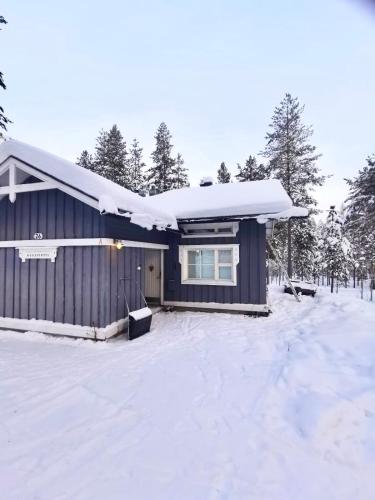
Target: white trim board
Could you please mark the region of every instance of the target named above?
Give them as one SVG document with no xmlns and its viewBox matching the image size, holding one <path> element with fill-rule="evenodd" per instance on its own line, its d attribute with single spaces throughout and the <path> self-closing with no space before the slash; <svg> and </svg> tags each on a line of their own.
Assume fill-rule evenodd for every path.
<svg viewBox="0 0 375 500">
<path fill-rule="evenodd" d="M 41 171 L 28 165 L 22 161 L 14 158 L 15 157 L 9 157 L 4 163 L 0 171 L 0 174 L 4 173 L 8 168 L 10 171 L 10 175 L 15 168 L 16 168 L 38 179 L 40 179 L 45 186 L 43 189 L 58 189 L 86 204 L 98 210 L 99 210 L 99 204 L 97 200 L 55 179 Z M 0 193 L 0 197 L 6 194 L 10 195 L 10 201 L 13 202 L 15 201 L 16 192 L 14 192 L 14 187 L 19 190 L 21 186 L 26 186 L 30 188 L 21 188 L 22 192 L 36 190 L 32 188 L 33 184 L 18 185 L 7 187 L 8 191 L 4 189 L 5 192 Z"/>
<path fill-rule="evenodd" d="M 169 245 L 163 244 L 136 241 L 128 240 L 116 240 L 117 243 L 118 241 L 126 247 L 136 247 L 150 249 L 155 249 L 164 250 L 169 249 Z"/>
<path fill-rule="evenodd" d="M 169 249 L 170 246 L 161 244 L 134 241 L 130 240 L 116 240 L 112 238 L 78 238 L 74 239 L 54 239 L 32 240 L 20 240 L 0 241 L 0 248 L 13 248 L 34 247 L 32 248 L 41 247 L 65 247 L 88 246 L 114 246 L 119 241 L 125 247 L 134 247 L 156 249 L 164 250 L 165 249 Z"/>
<path fill-rule="evenodd" d="M 32 240 L 20 240 L 4 241 L 0 241 L 0 247 L 7 248 L 13 247 L 17 248 L 30 247 L 36 248 L 37 247 L 56 247 L 79 246 L 107 246 L 115 244 L 114 239 L 106 238 L 78 238 L 76 239 L 54 239 Z"/>
<path fill-rule="evenodd" d="M 9 174 L 8 179 L 8 185 L 0 186 L 0 196 L 9 195 L 11 203 L 15 202 L 17 193 L 23 193 L 27 192 L 45 190 L 52 189 L 56 188 L 56 183 L 44 181 L 39 182 L 35 183 L 17 183 L 17 175 L 18 171 L 22 172 L 23 176 L 25 176 L 25 170 L 20 168 L 13 161 L 5 168 L 1 170 L 1 176 L 8 171 Z"/>
<path fill-rule="evenodd" d="M 203 243 L 201 244 L 189 244 L 179 245 L 179 247 L 185 248 L 190 250 L 191 249 L 206 249 L 204 248 L 213 249 L 222 249 L 233 248 L 237 248 L 241 245 L 238 243 L 227 243 L 209 244 Z"/>
<path fill-rule="evenodd" d="M 203 309 L 222 310 L 226 311 L 249 312 L 258 312 L 267 313 L 271 312 L 270 306 L 266 304 L 255 304 L 233 303 L 226 303 L 204 302 L 194 302 L 172 301 L 164 301 L 164 306 L 171 306 L 195 309 Z"/>
<path fill-rule="evenodd" d="M 105 327 L 99 328 L 61 323 L 56 323 L 51 321 L 31 319 L 23 319 L 0 317 L 0 328 L 3 329 L 27 331 L 37 332 L 64 336 L 84 338 L 95 340 L 105 340 L 123 331 L 127 324 L 127 318 L 119 320 Z"/>
<path fill-rule="evenodd" d="M 160 272 L 161 276 L 160 283 L 160 304 L 163 305 L 164 305 L 164 253 L 163 249 L 160 253 L 160 261 L 161 259 L 160 266 Z"/>
</svg>

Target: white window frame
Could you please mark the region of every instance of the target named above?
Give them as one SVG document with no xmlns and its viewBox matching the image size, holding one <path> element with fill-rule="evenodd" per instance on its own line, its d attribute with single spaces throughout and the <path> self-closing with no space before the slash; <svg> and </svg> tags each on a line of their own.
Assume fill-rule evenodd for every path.
<svg viewBox="0 0 375 500">
<path fill-rule="evenodd" d="M 203 223 L 185 224 L 181 224 L 180 227 L 185 231 L 189 229 L 192 230 L 196 229 L 199 230 L 207 230 L 207 233 L 202 232 L 195 234 L 182 234 L 182 238 L 202 238 L 235 237 L 238 231 L 239 227 L 239 222 L 218 222 L 216 223 Z M 224 227 L 225 228 L 227 227 L 231 229 L 227 232 L 219 232 L 219 229 Z"/>
<path fill-rule="evenodd" d="M 229 286 L 237 286 L 237 266 L 239 262 L 239 244 L 219 244 L 215 245 L 179 245 L 179 261 L 181 265 L 181 284 L 198 285 Z M 195 279 L 188 278 L 188 251 L 192 250 L 215 250 L 215 279 L 203 279 L 199 278 Z M 218 251 L 221 250 L 232 250 L 232 261 L 231 265 L 232 271 L 232 280 L 225 280 L 219 279 L 219 274 Z"/>
</svg>

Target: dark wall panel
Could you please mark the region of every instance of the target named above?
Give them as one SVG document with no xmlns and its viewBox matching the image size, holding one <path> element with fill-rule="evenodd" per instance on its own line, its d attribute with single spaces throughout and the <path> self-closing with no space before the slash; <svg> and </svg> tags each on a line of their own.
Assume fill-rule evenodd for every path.
<svg viewBox="0 0 375 500">
<path fill-rule="evenodd" d="M 33 239 L 33 235 L 37 232 L 43 233 L 45 239 L 68 238 L 106 237 L 105 218 L 95 209 L 90 207 L 58 190 L 43 191 L 18 194 L 15 203 L 11 203 L 8 197 L 3 197 L 0 201 L 0 240 Z"/>
<path fill-rule="evenodd" d="M 165 300 L 170 301 L 197 302 L 236 303 L 262 304 L 266 303 L 266 285 L 265 226 L 260 224 L 253 220 L 239 222 L 239 230 L 235 238 L 182 238 L 178 235 L 169 235 L 170 250 L 165 253 Z M 237 269 L 237 286 L 189 285 L 181 285 L 181 266 L 179 262 L 178 245 L 208 245 L 216 244 L 230 244 L 239 243 L 240 260 Z"/>
<path fill-rule="evenodd" d="M 47 260 L 32 260 L 21 263 L 17 249 L 0 248 L 0 317 L 11 317 L 23 319 L 37 319 L 89 326 L 104 327 L 126 316 L 124 289 L 131 311 L 143 307 L 139 286 L 144 289 L 144 248 L 125 248 L 118 250 L 114 247 L 106 246 L 104 247 L 59 247 L 55 264 Z M 124 282 L 121 278 L 127 278 Z"/>
<path fill-rule="evenodd" d="M 127 313 L 126 308 L 125 295 L 131 311 L 144 307 L 140 291 L 144 289 L 145 273 L 144 274 L 145 254 L 145 250 L 141 248 L 134 248 L 126 247 L 119 250 L 114 247 L 106 247 L 106 251 L 103 256 L 102 263 L 100 267 L 100 277 L 99 281 L 101 290 L 99 303 L 100 315 L 105 324 L 110 324 L 125 317 Z"/>
<path fill-rule="evenodd" d="M 92 247 L 83 247 L 82 252 L 83 260 L 80 262 L 82 278 L 82 297 L 80 301 L 82 305 L 81 318 L 81 324 L 90 326 L 92 323 L 92 302 L 91 298 L 92 292 L 92 280 L 94 276 L 92 253 Z M 77 316 L 78 319 L 78 313 Z"/>
<path fill-rule="evenodd" d="M 79 325 L 102 327 L 125 317 L 124 286 L 131 311 L 142 306 L 138 283 L 144 288 L 144 250 L 140 248 L 123 248 L 95 247 L 59 247 L 55 264 L 47 260 L 32 260 L 22 263 L 16 248 L 0 248 L 0 316 L 28 319 L 32 318 Z M 147 231 L 132 224 L 123 217 L 101 216 L 98 211 L 57 190 L 48 190 L 39 192 L 18 194 L 15 204 L 10 203 L 8 197 L 0 199 L 0 240 L 33 239 L 33 235 L 37 232 L 43 233 L 45 239 L 82 238 L 106 237 L 111 238 L 137 239 L 140 234 L 145 242 L 154 238 L 165 241 L 166 232 L 160 238 L 158 231 Z M 119 280 L 125 277 L 130 278 L 124 282 Z M 113 224 L 106 224 L 111 219 Z M 139 265 L 142 271 L 136 270 Z"/>
<path fill-rule="evenodd" d="M 0 201 L 0 240 L 32 239 L 35 232 L 41 232 L 47 239 L 66 238 L 82 238 L 103 237 L 166 244 L 168 237 L 168 231 L 148 230 L 129 222 L 128 218 L 112 215 L 102 215 L 95 209 L 58 190 L 43 191 L 17 194 L 16 203 L 11 203 L 8 197 L 3 197 Z"/>
<path fill-rule="evenodd" d="M 107 237 L 137 241 L 154 243 L 167 244 L 169 231 L 148 230 L 134 224 L 131 224 L 127 218 L 108 214 L 104 216 L 106 221 L 106 231 Z"/>
</svg>

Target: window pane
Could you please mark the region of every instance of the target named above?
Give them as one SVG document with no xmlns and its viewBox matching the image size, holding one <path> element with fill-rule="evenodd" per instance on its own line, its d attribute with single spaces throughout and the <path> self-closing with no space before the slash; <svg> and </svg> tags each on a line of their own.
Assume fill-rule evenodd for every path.
<svg viewBox="0 0 375 500">
<path fill-rule="evenodd" d="M 219 250 L 219 263 L 232 263 L 232 250 Z"/>
<path fill-rule="evenodd" d="M 188 253 L 188 264 L 199 264 L 200 262 L 200 250 L 189 250 Z"/>
<path fill-rule="evenodd" d="M 214 263 L 214 250 L 201 250 L 202 260 L 202 265 L 213 265 Z"/>
<path fill-rule="evenodd" d="M 227 233 L 231 234 L 232 232 L 232 228 L 230 227 L 219 227 L 218 229 L 218 233 Z"/>
<path fill-rule="evenodd" d="M 186 234 L 208 234 L 213 233 L 216 231 L 213 229 L 188 229 L 184 232 L 186 232 Z"/>
<path fill-rule="evenodd" d="M 215 277 L 214 266 L 213 264 L 211 265 L 202 265 L 202 278 L 209 279 L 214 279 Z"/>
<path fill-rule="evenodd" d="M 232 280 L 232 267 L 230 266 L 220 266 L 219 269 L 219 279 L 226 280 Z"/>
<path fill-rule="evenodd" d="M 200 272 L 200 266 L 192 265 L 188 265 L 188 279 L 198 279 L 201 277 Z"/>
</svg>

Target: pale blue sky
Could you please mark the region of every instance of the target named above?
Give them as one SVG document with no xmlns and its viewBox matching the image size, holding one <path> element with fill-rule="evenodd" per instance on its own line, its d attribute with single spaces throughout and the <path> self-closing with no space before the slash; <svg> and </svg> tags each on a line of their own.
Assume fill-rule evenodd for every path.
<svg viewBox="0 0 375 500">
<path fill-rule="evenodd" d="M 322 209 L 333 203 L 339 203 L 345 196 L 344 176 L 351 176 L 364 165 L 365 156 L 375 151 L 375 11 L 366 3 L 346 0 L 258 1 L 172 1 L 66 0 L 62 2 L 34 0 L 3 0 L 0 13 L 6 17 L 9 23 L 0 34 L 0 69 L 4 72 L 8 89 L 0 94 L 1 102 L 14 122 L 9 128 L 9 135 L 74 160 L 84 147 L 93 150 L 98 130 L 117 123 L 127 140 L 137 137 L 144 148 L 146 163 L 153 148 L 153 135 L 159 123 L 165 120 L 172 133 L 176 152 L 182 153 L 194 184 L 203 175 L 214 175 L 220 162 L 225 161 L 232 170 L 250 154 L 257 154 L 264 146 L 264 136 L 274 108 L 288 90 L 306 105 L 305 122 L 314 126 L 313 142 L 323 155 L 319 163 L 324 173 L 335 175 L 317 195 Z"/>
</svg>

